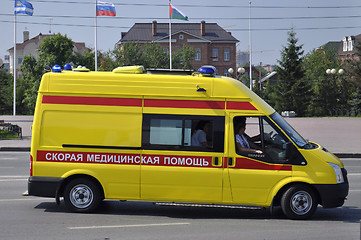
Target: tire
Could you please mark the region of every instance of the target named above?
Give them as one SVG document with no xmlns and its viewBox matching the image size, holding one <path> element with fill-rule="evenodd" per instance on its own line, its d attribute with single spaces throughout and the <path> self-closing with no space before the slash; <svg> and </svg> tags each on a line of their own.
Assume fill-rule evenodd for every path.
<svg viewBox="0 0 361 240">
<path fill-rule="evenodd" d="M 294 185 L 287 189 L 282 196 L 281 201 L 281 207 L 283 212 L 288 218 L 296 220 L 300 220 L 309 219 L 315 213 L 318 204 L 316 196 L 314 191 L 310 187 L 302 185 Z"/>
<path fill-rule="evenodd" d="M 97 184 L 90 180 L 85 178 L 78 178 L 69 182 L 65 187 L 63 196 L 65 204 L 68 209 L 73 212 L 77 212 L 81 213 L 92 212 L 97 208 L 102 200 L 101 192 Z"/>
</svg>

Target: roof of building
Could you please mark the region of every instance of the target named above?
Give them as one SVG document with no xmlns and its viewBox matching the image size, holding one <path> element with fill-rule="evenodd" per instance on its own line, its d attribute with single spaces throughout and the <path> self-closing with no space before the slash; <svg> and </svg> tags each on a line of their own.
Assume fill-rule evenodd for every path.
<svg viewBox="0 0 361 240">
<path fill-rule="evenodd" d="M 201 23 L 171 23 L 172 35 L 181 32 L 187 33 L 201 39 L 212 42 L 240 42 L 236 38 L 232 36 L 230 32 L 228 32 L 216 23 L 205 23 L 205 33 L 203 36 L 201 33 Z M 157 41 L 169 37 L 169 23 L 156 23 L 156 35 L 153 35 L 152 28 L 152 23 L 135 23 L 128 32 L 122 33 L 122 37 L 119 42 L 120 43 L 134 41 L 142 42 L 146 42 Z"/>
<path fill-rule="evenodd" d="M 49 34 L 43 34 L 41 33 L 36 36 L 23 42 L 24 43 L 17 43 L 16 46 L 17 50 L 25 49 L 23 48 L 30 43 L 33 43 L 38 44 L 38 42 L 42 39 L 53 35 Z M 7 50 L 9 51 L 13 51 L 14 47 L 12 47 Z"/>
<path fill-rule="evenodd" d="M 340 56 L 350 54 L 352 54 L 356 52 L 356 50 L 355 46 L 356 46 L 361 43 L 361 34 L 353 36 L 351 36 L 354 41 L 354 47 L 352 51 L 343 51 L 343 45 L 341 40 L 340 43 L 338 50 L 338 55 Z"/>
<path fill-rule="evenodd" d="M 321 50 L 322 49 L 326 51 L 331 51 L 335 53 L 337 53 L 338 50 L 340 46 L 340 44 L 343 42 L 339 41 L 331 41 L 329 42 L 328 42 L 325 44 L 321 46 Z"/>
<path fill-rule="evenodd" d="M 53 34 L 45 34 L 39 33 L 39 34 L 30 39 L 24 41 L 24 42 L 16 44 L 16 48 L 17 50 L 21 50 L 25 48 L 25 46 L 31 43 L 35 43 L 37 46 L 39 42 L 42 39 L 53 36 Z M 78 50 L 82 50 L 86 48 L 84 42 L 74 42 L 74 45 Z M 14 47 L 12 47 L 8 49 L 9 52 L 14 50 Z"/>
</svg>

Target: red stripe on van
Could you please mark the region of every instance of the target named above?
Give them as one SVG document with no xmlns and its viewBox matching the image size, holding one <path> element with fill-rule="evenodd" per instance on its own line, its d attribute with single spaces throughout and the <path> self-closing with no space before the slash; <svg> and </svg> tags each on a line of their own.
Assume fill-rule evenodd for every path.
<svg viewBox="0 0 361 240">
<path fill-rule="evenodd" d="M 90 97 L 68 96 L 56 96 L 44 95 L 43 98 L 42 103 L 49 104 L 63 104 L 84 105 L 91 105 L 112 106 L 124 106 L 141 107 L 142 105 L 142 100 L 140 99 L 124 98 L 116 98 L 94 97 Z"/>
<path fill-rule="evenodd" d="M 130 165 L 157 166 L 182 167 L 192 167 L 215 168 L 221 168 L 221 166 L 212 166 L 212 156 L 184 156 L 162 155 L 146 154 L 142 155 L 138 154 L 116 153 L 92 152 L 80 152 L 58 151 L 46 151 L 38 150 L 37 155 L 36 161 L 43 162 L 51 162 L 74 163 L 82 163 L 105 164 Z"/>
<path fill-rule="evenodd" d="M 205 109 L 225 109 L 225 102 L 221 101 L 209 101 L 189 100 L 174 100 L 154 99 L 145 99 L 144 102 L 144 107 L 150 107 L 171 108 L 184 108 Z"/>
<path fill-rule="evenodd" d="M 269 164 L 253 160 L 246 158 L 237 158 L 235 168 L 238 169 L 244 169 L 263 170 L 269 170 L 288 171 L 292 171 L 292 165 L 274 164 Z"/>
<path fill-rule="evenodd" d="M 258 110 L 249 102 L 240 102 L 232 101 L 228 101 L 227 104 L 227 109 L 232 110 Z"/>
</svg>

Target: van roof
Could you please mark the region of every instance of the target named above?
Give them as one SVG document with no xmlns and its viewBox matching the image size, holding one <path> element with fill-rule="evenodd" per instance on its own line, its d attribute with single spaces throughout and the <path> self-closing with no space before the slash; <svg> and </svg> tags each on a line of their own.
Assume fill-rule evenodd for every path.
<svg viewBox="0 0 361 240">
<path fill-rule="evenodd" d="M 184 98 L 216 100 L 217 99 L 232 99 L 232 101 L 242 101 L 251 102 L 260 111 L 266 114 L 270 114 L 275 111 L 252 91 L 239 81 L 232 78 L 220 76 L 210 77 L 205 77 L 200 74 L 188 75 L 152 74 L 147 73 L 139 74 L 135 74 L 108 72 L 93 72 L 63 71 L 59 73 L 51 72 L 44 74 L 40 85 L 39 92 L 45 94 L 95 95 L 99 95 L 116 97 L 118 95 L 133 97 L 140 96 L 160 98 Z"/>
</svg>

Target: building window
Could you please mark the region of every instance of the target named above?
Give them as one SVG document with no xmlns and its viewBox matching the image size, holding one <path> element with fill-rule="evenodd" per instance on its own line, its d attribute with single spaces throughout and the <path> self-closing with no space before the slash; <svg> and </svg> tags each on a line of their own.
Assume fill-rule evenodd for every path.
<svg viewBox="0 0 361 240">
<path fill-rule="evenodd" d="M 195 57 L 195 61 L 201 61 L 201 49 L 199 48 L 196 49 Z"/>
<path fill-rule="evenodd" d="M 224 51 L 224 61 L 230 61 L 230 49 L 229 48 L 225 48 Z"/>
<path fill-rule="evenodd" d="M 348 47 L 347 45 L 348 45 L 346 36 L 343 40 L 343 51 L 347 51 Z"/>
<path fill-rule="evenodd" d="M 164 53 L 168 55 L 169 53 L 169 52 L 168 48 L 164 48 L 163 50 L 163 54 Z"/>
<path fill-rule="evenodd" d="M 179 64 L 182 65 L 183 65 L 184 61 L 184 59 L 183 54 L 180 54 L 179 57 Z"/>
<path fill-rule="evenodd" d="M 230 73 L 229 73 L 227 68 L 225 68 L 224 71 L 224 76 L 230 77 Z"/>
<path fill-rule="evenodd" d="M 212 51 L 212 60 L 214 61 L 218 61 L 218 48 L 213 48 Z"/>
<path fill-rule="evenodd" d="M 18 65 L 22 65 L 21 64 L 23 60 L 23 57 L 21 56 L 19 56 L 18 59 Z"/>
<path fill-rule="evenodd" d="M 180 40 L 183 40 L 184 39 L 184 35 L 180 34 L 179 37 Z"/>
<path fill-rule="evenodd" d="M 353 51 L 354 40 L 352 40 L 352 37 L 348 37 L 348 51 Z"/>
</svg>

